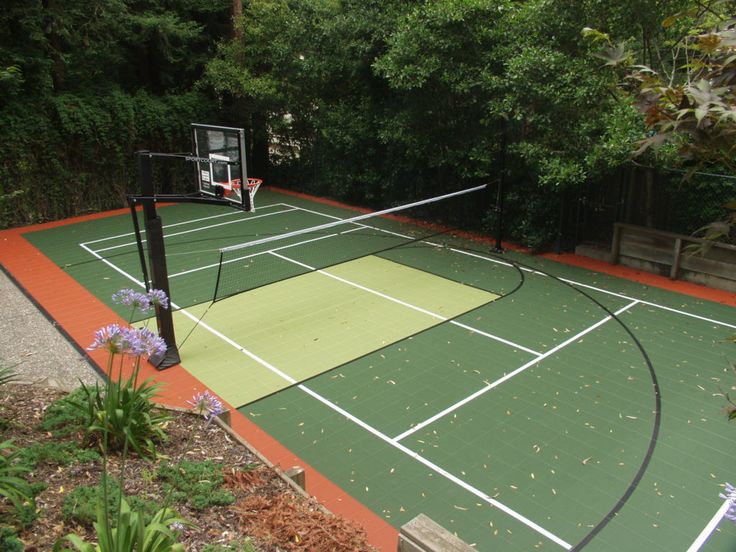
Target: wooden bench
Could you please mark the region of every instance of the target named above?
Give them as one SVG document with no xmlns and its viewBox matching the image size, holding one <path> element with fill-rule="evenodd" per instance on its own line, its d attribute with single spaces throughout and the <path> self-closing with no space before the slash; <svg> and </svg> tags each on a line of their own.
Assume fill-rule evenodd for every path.
<svg viewBox="0 0 736 552">
<path fill-rule="evenodd" d="M 615 223 L 610 258 L 611 263 L 624 265 L 667 276 L 672 279 L 680 279 L 717 288 L 736 292 L 736 246 L 703 239 L 624 223 Z M 707 251 L 703 254 L 691 252 L 691 247 L 708 246 Z"/>
</svg>

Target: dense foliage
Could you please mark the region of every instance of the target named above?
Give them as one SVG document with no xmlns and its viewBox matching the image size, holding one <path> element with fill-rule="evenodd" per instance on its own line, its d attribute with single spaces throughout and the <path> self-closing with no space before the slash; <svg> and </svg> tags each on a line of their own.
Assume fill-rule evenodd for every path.
<svg viewBox="0 0 736 552">
<path fill-rule="evenodd" d="M 702 168 L 732 174 L 736 168 L 736 33 L 735 2 L 722 0 L 697 5 L 674 14 L 663 22 L 663 28 L 671 30 L 672 39 L 667 45 L 667 55 L 658 57 L 674 62 L 646 65 L 634 64 L 635 55 L 624 43 L 614 44 L 609 34 L 593 29 L 585 29 L 585 34 L 605 44 L 605 48 L 597 55 L 622 73 L 621 89 L 632 99 L 645 118 L 648 136 L 641 141 L 638 152 L 669 147 L 687 167 L 686 176 L 690 177 Z M 707 238 L 736 242 L 736 194 L 732 192 L 730 201 L 725 204 L 726 216 L 703 227 L 700 231 Z"/>
<path fill-rule="evenodd" d="M 613 181 L 636 181 L 629 173 L 631 153 L 645 134 L 644 121 L 627 97 L 614 93 L 617 78 L 595 55 L 601 47 L 580 31 L 587 26 L 624 41 L 632 62 L 672 68 L 682 63 L 673 41 L 688 22 L 663 25 L 673 15 L 717 3 L 686 0 L 628 0 L 613 3 L 600 0 L 448 0 L 441 2 L 389 0 L 257 0 L 239 1 L 85 0 L 21 2 L 10 0 L 0 32 L 0 134 L 6 147 L 0 154 L 0 207 L 4 224 L 28 222 L 121 205 L 122 195 L 133 187 L 132 152 L 139 147 L 172 152 L 188 148 L 188 122 L 220 122 L 247 128 L 251 173 L 273 183 L 377 207 L 484 182 L 505 182 L 506 210 L 511 237 L 537 247 L 558 239 L 567 207 Z M 159 186 L 177 187 L 182 170 L 174 166 L 159 169 Z M 488 209 L 477 220 L 493 228 L 495 188 L 481 201 Z M 646 154 L 645 165 L 667 167 L 673 158 Z M 682 226 L 702 225 L 700 212 Z"/>
<path fill-rule="evenodd" d="M 137 149 L 177 151 L 188 147 L 188 123 L 217 116 L 213 101 L 194 86 L 217 41 L 229 33 L 228 3 L 224 0 L 214 2 L 138 0 L 7 0 L 0 12 L 0 139 L 0 222 L 4 225 L 40 221 L 124 205 L 124 194 L 134 191 L 133 152 Z"/>
</svg>

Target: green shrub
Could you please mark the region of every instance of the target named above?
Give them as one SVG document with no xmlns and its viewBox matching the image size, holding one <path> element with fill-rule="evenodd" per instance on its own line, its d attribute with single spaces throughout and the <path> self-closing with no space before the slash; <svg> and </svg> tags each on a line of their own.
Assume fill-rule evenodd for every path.
<svg viewBox="0 0 736 552">
<path fill-rule="evenodd" d="M 46 431 L 57 437 L 63 437 L 83 431 L 86 426 L 86 419 L 80 408 L 85 398 L 85 394 L 82 388 L 78 388 L 70 393 L 66 396 L 54 402 L 47 408 L 42 420 L 37 427 L 42 431 Z"/>
<path fill-rule="evenodd" d="M 28 502 L 33 502 L 33 491 L 30 485 L 22 476 L 30 471 L 30 467 L 22 462 L 17 447 L 13 446 L 11 441 L 5 441 L 0 444 L 0 496 L 9 500 L 14 506 L 19 507 Z"/>
<path fill-rule="evenodd" d="M 257 552 L 257 550 L 250 540 L 246 540 L 245 542 L 231 542 L 226 545 L 214 544 L 209 544 L 204 547 L 201 552 Z"/>
<path fill-rule="evenodd" d="M 0 527 L 0 549 L 4 552 L 24 552 L 24 547 L 22 543 L 18 538 L 13 530 L 7 527 Z"/>
<path fill-rule="evenodd" d="M 10 368 L 4 366 L 0 366 L 0 386 L 13 381 L 16 379 L 16 373 Z"/>
<path fill-rule="evenodd" d="M 95 486 L 81 486 L 76 488 L 65 497 L 62 503 L 62 516 L 64 520 L 76 522 L 83 525 L 92 525 L 97 518 L 98 507 L 103 501 L 104 494 L 102 484 Z M 134 497 L 125 497 L 131 507 L 142 515 L 144 522 L 149 523 L 159 508 L 156 503 Z M 112 521 L 118 518 L 118 506 L 120 502 L 120 487 L 115 480 L 108 479 L 108 506 Z"/>
<path fill-rule="evenodd" d="M 15 506 L 13 510 L 14 521 L 19 527 L 28 528 L 32 526 L 37 520 L 39 516 L 39 513 L 35 503 L 35 499 L 33 498 L 26 502 Z"/>
<path fill-rule="evenodd" d="M 164 464 L 158 469 L 158 477 L 162 480 L 167 491 L 172 493 L 172 498 L 179 502 L 184 502 L 194 509 L 203 510 L 211 506 L 232 504 L 235 499 L 232 494 L 222 489 L 224 478 L 222 472 L 222 465 L 207 460 L 202 462 L 183 461 L 176 465 Z"/>
<path fill-rule="evenodd" d="M 148 552 L 185 552 L 182 544 L 176 542 L 179 532 L 171 527 L 178 525 L 183 527 L 187 523 L 169 508 L 161 508 L 155 514 L 149 523 L 123 499 L 121 505 L 119 514 L 115 516 L 118 522 L 115 528 L 109 525 L 107 516 L 110 512 L 100 506 L 97 511 L 97 519 L 94 526 L 98 541 L 97 545 L 87 543 L 77 535 L 71 534 L 65 537 L 79 552 L 127 552 L 131 551 Z M 54 545 L 54 552 L 65 552 L 60 541 Z"/>
<path fill-rule="evenodd" d="M 95 450 L 87 448 L 81 448 L 76 442 L 58 442 L 36 443 L 20 450 L 20 456 L 25 463 L 34 468 L 38 465 L 44 463 L 54 465 L 67 466 L 76 463 L 81 463 L 92 462 L 100 459 L 100 454 Z"/>
<path fill-rule="evenodd" d="M 97 434 L 101 441 L 105 438 L 108 451 L 121 450 L 127 445 L 142 456 L 155 456 L 155 443 L 165 440 L 164 424 L 174 418 L 157 408 L 153 400 L 160 386 L 148 380 L 135 384 L 135 375 L 125 381 L 108 381 L 102 390 L 96 383 L 94 387 L 82 385 L 85 396 L 84 402 L 79 408 L 86 417 L 88 434 Z"/>
</svg>

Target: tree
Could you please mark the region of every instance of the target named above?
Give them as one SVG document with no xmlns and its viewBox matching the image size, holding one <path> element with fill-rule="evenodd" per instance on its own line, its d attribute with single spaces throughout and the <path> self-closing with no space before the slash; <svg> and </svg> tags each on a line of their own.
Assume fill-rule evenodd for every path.
<svg viewBox="0 0 736 552">
<path fill-rule="evenodd" d="M 144 148 L 174 151 L 189 149 L 189 122 L 216 118 L 217 101 L 195 86 L 218 38 L 229 34 L 229 0 L 210 2 L 188 0 L 172 3 L 161 0 L 6 0 L 0 13 L 0 55 L 4 68 L 0 72 L 0 141 L 4 146 L 0 154 L 0 196 L 4 196 L 1 225 L 35 222 L 124 205 L 125 195 L 134 191 L 133 151 Z M 158 173 L 159 182 L 176 181 L 174 168 Z"/>
<path fill-rule="evenodd" d="M 670 43 L 668 57 L 674 60 L 671 64 L 657 68 L 635 63 L 635 54 L 623 43 L 613 44 L 609 35 L 589 28 L 584 30 L 584 34 L 605 44 L 604 50 L 598 55 L 606 64 L 619 70 L 624 79 L 620 87 L 626 96 L 632 98 L 643 116 L 649 135 L 640 141 L 635 155 L 639 155 L 651 148 L 658 149 L 665 145 L 674 146 L 681 162 L 691 174 L 705 167 L 718 169 L 732 174 L 736 173 L 736 21 L 733 17 L 736 2 L 713 1 L 696 4 L 663 20 L 662 26 L 678 38 Z M 701 229 L 704 236 L 711 240 L 736 238 L 736 200 L 724 206 L 730 211 L 725 221 L 714 222 Z"/>
</svg>

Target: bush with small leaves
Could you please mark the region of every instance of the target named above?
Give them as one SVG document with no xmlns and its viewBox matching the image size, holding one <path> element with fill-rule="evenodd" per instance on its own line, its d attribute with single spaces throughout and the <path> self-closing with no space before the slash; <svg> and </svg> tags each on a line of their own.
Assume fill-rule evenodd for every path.
<svg viewBox="0 0 736 552">
<path fill-rule="evenodd" d="M 249 539 L 243 542 L 233 542 L 226 544 L 228 545 L 212 544 L 206 545 L 201 552 L 258 552 L 258 550 Z"/>
<path fill-rule="evenodd" d="M 235 499 L 232 494 L 222 489 L 224 482 L 222 465 L 206 460 L 201 462 L 183 461 L 175 465 L 163 464 L 158 471 L 158 478 L 164 481 L 164 487 L 172 493 L 172 498 L 177 501 L 186 503 L 194 509 L 203 510 L 211 506 L 232 504 Z"/>
<path fill-rule="evenodd" d="M 37 426 L 40 430 L 49 432 L 55 437 L 64 437 L 84 431 L 86 424 L 86 418 L 79 408 L 83 405 L 86 395 L 82 389 L 78 388 L 70 393 L 66 396 L 52 403 L 46 410 L 42 420 Z"/>
<path fill-rule="evenodd" d="M 83 463 L 92 462 L 100 459 L 100 455 L 96 450 L 80 447 L 77 443 L 68 441 L 62 442 L 55 442 L 35 443 L 18 451 L 22 459 L 26 464 L 34 468 L 40 464 L 46 464 L 62 466 L 67 466 L 76 463 Z"/>
<path fill-rule="evenodd" d="M 0 527 L 0 549 L 4 552 L 24 552 L 24 545 L 18 538 L 14 531 L 8 527 Z"/>
<path fill-rule="evenodd" d="M 66 495 L 62 503 L 62 516 L 65 521 L 72 521 L 84 525 L 91 526 L 97 518 L 97 508 L 104 499 L 104 493 L 101 485 L 95 486 L 79 486 Z M 133 496 L 129 496 L 125 498 L 133 510 L 141 514 L 144 522 L 149 523 L 152 519 L 159 507 L 156 503 Z M 118 506 L 121 501 L 120 486 L 112 479 L 108 484 L 108 493 L 107 500 L 109 511 L 114 517 L 118 515 Z"/>
</svg>

